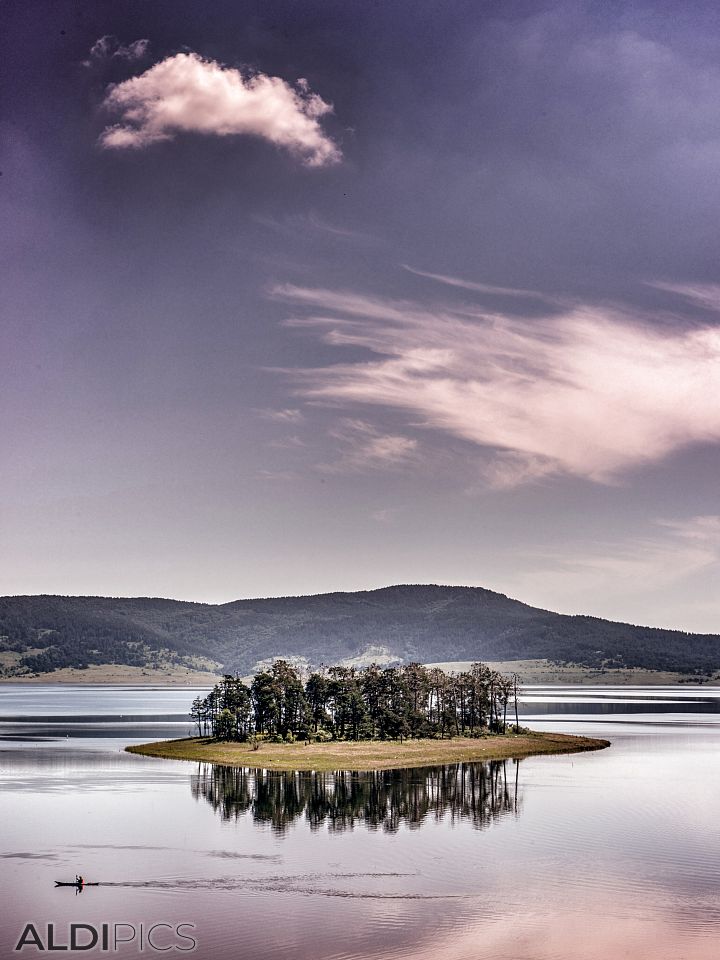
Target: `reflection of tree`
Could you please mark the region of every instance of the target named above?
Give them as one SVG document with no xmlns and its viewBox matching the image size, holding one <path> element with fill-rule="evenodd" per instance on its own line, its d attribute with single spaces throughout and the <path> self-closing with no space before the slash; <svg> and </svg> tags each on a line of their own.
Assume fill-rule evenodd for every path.
<svg viewBox="0 0 720 960">
<path fill-rule="evenodd" d="M 403 824 L 415 829 L 429 818 L 437 820 L 447 816 L 452 820 L 469 820 L 478 830 L 509 814 L 519 814 L 521 801 L 518 786 L 519 761 L 491 761 L 482 763 L 459 763 L 436 767 L 364 772 L 305 773 L 243 768 L 201 763 L 191 782 L 192 794 L 209 802 L 225 821 L 249 813 L 256 822 L 270 824 L 275 832 L 283 833 L 290 824 L 303 817 L 314 830 L 325 824 L 333 831 L 342 832 L 360 823 L 370 828 L 394 832 Z"/>
</svg>

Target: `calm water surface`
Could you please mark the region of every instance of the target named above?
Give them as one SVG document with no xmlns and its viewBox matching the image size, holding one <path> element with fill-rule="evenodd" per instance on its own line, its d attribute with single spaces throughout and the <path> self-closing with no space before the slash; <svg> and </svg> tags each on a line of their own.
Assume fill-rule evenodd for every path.
<svg viewBox="0 0 720 960">
<path fill-rule="evenodd" d="M 605 960 L 614 956 L 652 960 L 717 960 L 720 950 L 720 690 L 706 687 L 527 687 L 522 709 L 525 722 L 533 728 L 605 736 L 613 747 L 600 753 L 367 774 L 284 774 L 136 757 L 121 752 L 126 744 L 187 733 L 187 711 L 196 690 L 2 685 L 0 689 L 1 843 L 0 956 L 10 956 L 24 924 L 194 923 L 198 947 L 194 953 L 167 952 L 164 956 L 301 960 L 369 958 L 432 958 L 436 960 Z M 82 892 L 54 888 L 54 879 L 71 879 L 77 871 L 103 885 Z M 130 944 L 114 957 L 163 956 Z M 98 951 L 66 952 L 62 956 L 109 956 Z M 14 956 L 42 955 L 28 949 Z"/>
</svg>

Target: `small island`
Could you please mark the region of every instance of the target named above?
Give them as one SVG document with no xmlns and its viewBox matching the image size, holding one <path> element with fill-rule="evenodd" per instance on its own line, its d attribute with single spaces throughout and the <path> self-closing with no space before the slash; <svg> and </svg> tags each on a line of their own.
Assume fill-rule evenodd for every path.
<svg viewBox="0 0 720 960">
<path fill-rule="evenodd" d="M 209 762 L 230 766 L 255 767 L 285 771 L 365 771 L 430 766 L 464 762 L 515 759 L 544 754 L 564 754 L 602 749 L 610 745 L 608 740 L 554 733 L 524 732 L 478 738 L 428 739 L 396 741 L 376 741 L 280 744 L 268 743 L 258 750 L 245 743 L 231 743 L 199 738 L 191 738 L 156 742 L 126 747 L 128 752 L 154 757 Z"/>
<path fill-rule="evenodd" d="M 518 675 L 503 675 L 481 663 L 473 663 L 468 671 L 452 673 L 414 663 L 398 667 L 383 667 L 373 664 L 363 669 L 341 665 L 322 669 L 303 678 L 299 669 L 283 659 L 249 679 L 226 675 L 205 698 L 195 698 L 190 714 L 197 728 L 197 737 L 130 746 L 128 752 L 149 756 L 290 771 L 373 770 L 406 768 L 450 763 L 524 758 L 532 755 L 572 753 L 609 747 L 607 740 L 553 733 L 538 733 L 521 728 L 518 721 Z"/>
</svg>

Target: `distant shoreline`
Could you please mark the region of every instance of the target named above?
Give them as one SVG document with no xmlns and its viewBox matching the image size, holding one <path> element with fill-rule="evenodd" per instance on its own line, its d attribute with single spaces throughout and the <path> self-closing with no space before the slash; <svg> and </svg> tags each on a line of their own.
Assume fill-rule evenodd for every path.
<svg viewBox="0 0 720 960">
<path fill-rule="evenodd" d="M 179 668 L 166 668 L 154 669 L 143 667 L 130 667 L 108 664 L 110 665 L 93 665 L 81 670 L 76 668 L 63 668 L 51 673 L 0 677 L 0 684 L 17 683 L 31 685 L 65 684 L 69 685 L 144 686 L 212 687 L 220 679 L 219 675 L 210 672 Z"/>
<path fill-rule="evenodd" d="M 697 684 L 705 686 L 720 686 L 720 676 L 716 675 L 712 679 L 671 671 L 657 671 L 640 668 L 618 669 L 598 669 L 584 666 L 555 664 L 547 659 L 508 661 L 485 661 L 490 668 L 505 674 L 518 673 L 521 684 L 561 685 L 568 684 L 595 685 L 646 685 Z M 221 678 L 220 674 L 181 667 L 163 666 L 158 669 L 109 664 L 89 666 L 85 669 L 63 668 L 51 673 L 0 677 L 0 683 L 45 684 L 152 685 L 211 687 Z M 469 662 L 456 661 L 430 664 L 448 671 L 469 669 Z"/>
<path fill-rule="evenodd" d="M 608 740 L 558 733 L 525 732 L 518 734 L 493 735 L 477 738 L 457 738 L 441 740 L 370 741 L 335 741 L 309 744 L 263 743 L 255 751 L 249 743 L 220 742 L 202 738 L 188 738 L 135 745 L 124 748 L 130 753 L 166 759 L 217 763 L 222 765 L 305 772 L 356 771 L 411 768 L 461 762 L 520 759 L 532 756 L 576 753 L 603 749 L 611 745 Z"/>
</svg>

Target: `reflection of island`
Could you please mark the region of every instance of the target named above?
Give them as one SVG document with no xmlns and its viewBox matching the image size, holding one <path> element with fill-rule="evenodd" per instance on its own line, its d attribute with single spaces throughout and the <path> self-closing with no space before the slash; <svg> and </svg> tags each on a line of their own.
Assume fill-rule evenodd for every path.
<svg viewBox="0 0 720 960">
<path fill-rule="evenodd" d="M 430 817 L 437 820 L 447 815 L 451 820 L 468 820 L 479 830 L 507 815 L 519 813 L 521 800 L 518 784 L 519 761 L 489 761 L 481 763 L 459 763 L 436 767 L 355 772 L 315 773 L 265 770 L 201 763 L 191 782 L 192 794 L 209 802 L 225 821 L 249 813 L 256 822 L 270 824 L 275 832 L 283 833 L 289 825 L 303 817 L 316 830 L 326 823 L 331 830 L 341 832 L 360 824 L 394 833 L 402 824 L 417 828 Z"/>
</svg>

